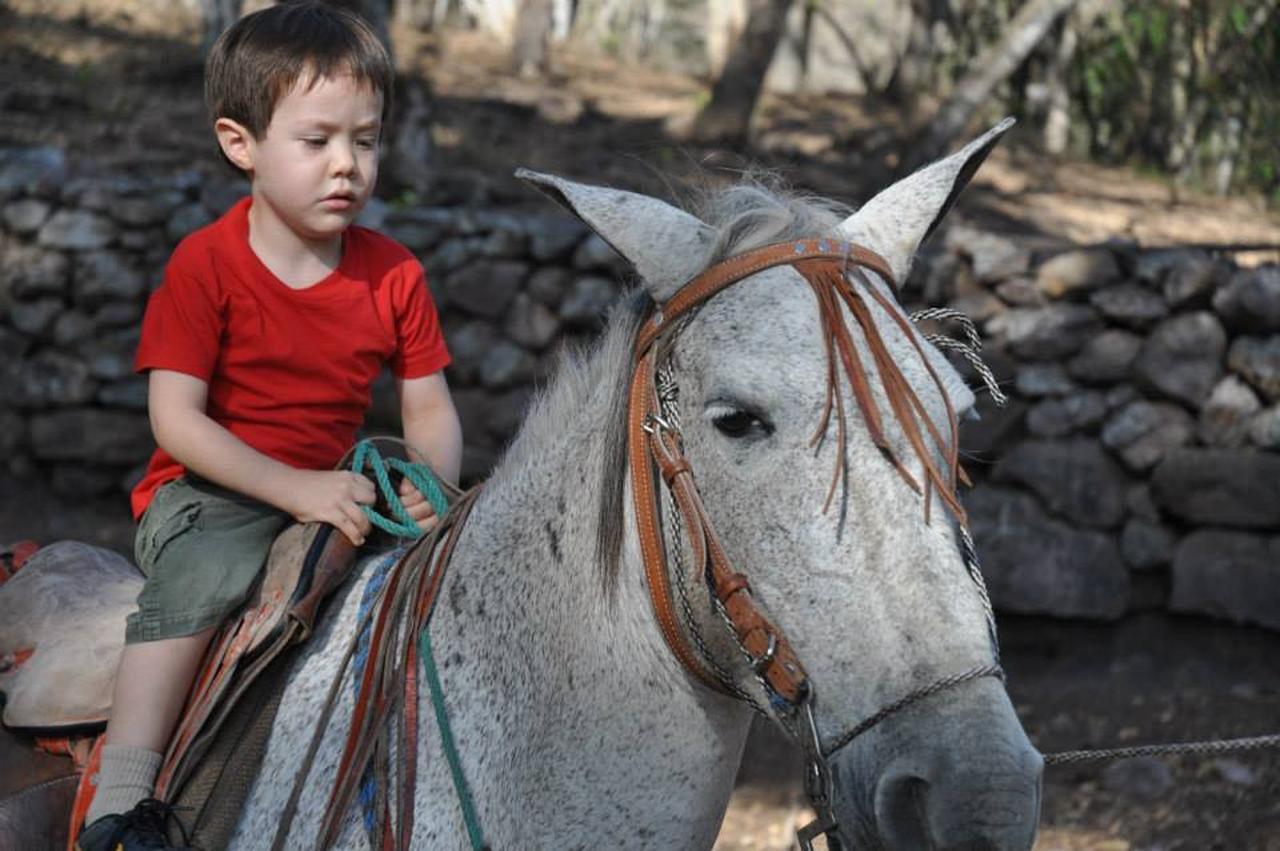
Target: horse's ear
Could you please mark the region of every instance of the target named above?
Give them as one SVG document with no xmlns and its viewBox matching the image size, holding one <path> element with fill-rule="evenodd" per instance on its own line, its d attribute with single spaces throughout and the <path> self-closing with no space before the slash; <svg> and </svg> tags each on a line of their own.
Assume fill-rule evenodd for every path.
<svg viewBox="0 0 1280 851">
<path fill-rule="evenodd" d="M 888 262 L 899 287 L 905 281 L 917 249 L 935 229 L 1001 136 L 1016 122 L 1012 117 L 1008 117 L 957 152 L 918 171 L 892 185 L 875 196 L 840 226 L 848 239 L 880 253 Z"/>
<path fill-rule="evenodd" d="M 529 182 L 577 216 L 634 266 L 645 287 L 656 301 L 662 303 L 682 285 L 707 265 L 715 243 L 715 231 L 695 217 L 656 198 L 626 191 L 587 185 L 519 168 L 514 176 Z"/>
</svg>

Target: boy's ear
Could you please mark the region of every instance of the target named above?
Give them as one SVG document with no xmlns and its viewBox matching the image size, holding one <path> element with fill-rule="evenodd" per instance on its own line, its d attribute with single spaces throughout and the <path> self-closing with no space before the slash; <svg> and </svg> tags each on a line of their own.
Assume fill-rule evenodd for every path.
<svg viewBox="0 0 1280 851">
<path fill-rule="evenodd" d="M 232 164 L 246 172 L 252 172 L 253 166 L 254 138 L 248 129 L 232 119 L 223 117 L 216 120 L 214 127 L 219 144 L 224 155 Z"/>
</svg>

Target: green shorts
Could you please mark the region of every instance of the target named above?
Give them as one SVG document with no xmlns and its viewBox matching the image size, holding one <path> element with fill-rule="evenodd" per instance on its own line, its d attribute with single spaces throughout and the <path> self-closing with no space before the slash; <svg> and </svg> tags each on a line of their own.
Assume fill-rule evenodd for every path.
<svg viewBox="0 0 1280 851">
<path fill-rule="evenodd" d="M 156 492 L 138 527 L 135 540 L 136 563 L 147 578 L 138 599 L 138 610 L 127 618 L 126 644 L 191 635 L 219 624 L 245 600 L 264 566 L 273 541 L 291 520 L 285 512 L 192 476 L 167 483 Z"/>
</svg>

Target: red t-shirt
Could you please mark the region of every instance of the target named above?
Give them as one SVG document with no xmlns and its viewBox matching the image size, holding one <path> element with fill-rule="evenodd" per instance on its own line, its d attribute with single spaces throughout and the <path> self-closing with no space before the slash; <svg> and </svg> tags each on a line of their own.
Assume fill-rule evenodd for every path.
<svg viewBox="0 0 1280 851">
<path fill-rule="evenodd" d="M 429 375 L 443 368 L 450 360 L 421 265 L 407 249 L 387 237 L 357 225 L 346 229 L 339 268 L 307 289 L 290 289 L 267 268 L 249 247 L 247 213 L 252 199 L 244 198 L 216 222 L 190 235 L 174 250 L 161 285 L 149 299 L 134 367 L 140 374 L 152 369 L 175 370 L 208 382 L 207 414 L 252 448 L 295 468 L 332 469 L 353 442 L 370 401 L 370 385 L 388 360 L 395 376 L 408 379 Z M 184 474 L 184 466 L 158 448 L 130 498 L 134 517 L 140 518 L 159 486 Z"/>
</svg>

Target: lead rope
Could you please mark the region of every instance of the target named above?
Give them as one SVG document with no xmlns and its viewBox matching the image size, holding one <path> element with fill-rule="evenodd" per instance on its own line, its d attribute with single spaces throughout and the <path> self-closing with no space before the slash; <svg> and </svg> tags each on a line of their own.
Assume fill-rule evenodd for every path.
<svg viewBox="0 0 1280 851">
<path fill-rule="evenodd" d="M 473 851 L 488 851 L 489 847 L 485 841 L 470 788 L 467 782 L 452 729 L 430 638 L 430 625 L 436 597 L 432 599 L 418 636 L 420 661 L 427 684 L 445 756 Z M 400 537 L 416 539 L 423 533 L 407 512 L 391 484 L 386 468 L 391 467 L 403 473 L 432 504 L 439 518 L 448 511 L 448 503 L 433 471 L 427 465 L 409 464 L 394 458 L 384 460 L 372 444 L 366 441 L 358 446 L 352 466 L 356 472 L 361 472 L 366 461 L 371 465 L 383 494 L 401 524 L 394 524 L 365 507 L 372 522 Z"/>
<path fill-rule="evenodd" d="M 1055 752 L 1043 755 L 1046 765 L 1061 765 L 1135 758 L 1152 756 L 1189 754 L 1202 755 L 1255 750 L 1280 746 L 1280 733 L 1261 736 L 1229 739 L 1136 746 L 1122 748 Z"/>
<path fill-rule="evenodd" d="M 1280 733 L 1251 737 L 1136 746 L 1107 749 L 1086 749 L 1042 754 L 1046 765 L 1064 765 L 1166 755 L 1205 755 L 1280 747 Z M 924 321 L 953 321 L 961 327 L 966 340 L 957 340 L 942 334 L 925 333 L 924 338 L 941 350 L 957 352 L 972 367 L 996 404 L 1003 408 L 1009 400 L 1001 391 L 993 373 L 981 358 L 982 341 L 972 321 L 962 312 L 949 308 L 928 308 L 909 314 L 913 323 Z M 979 590 L 987 617 L 993 649 L 999 664 L 999 651 L 992 605 L 979 568 L 974 544 L 966 526 L 961 523 L 960 530 L 962 550 L 967 568 Z"/>
</svg>

